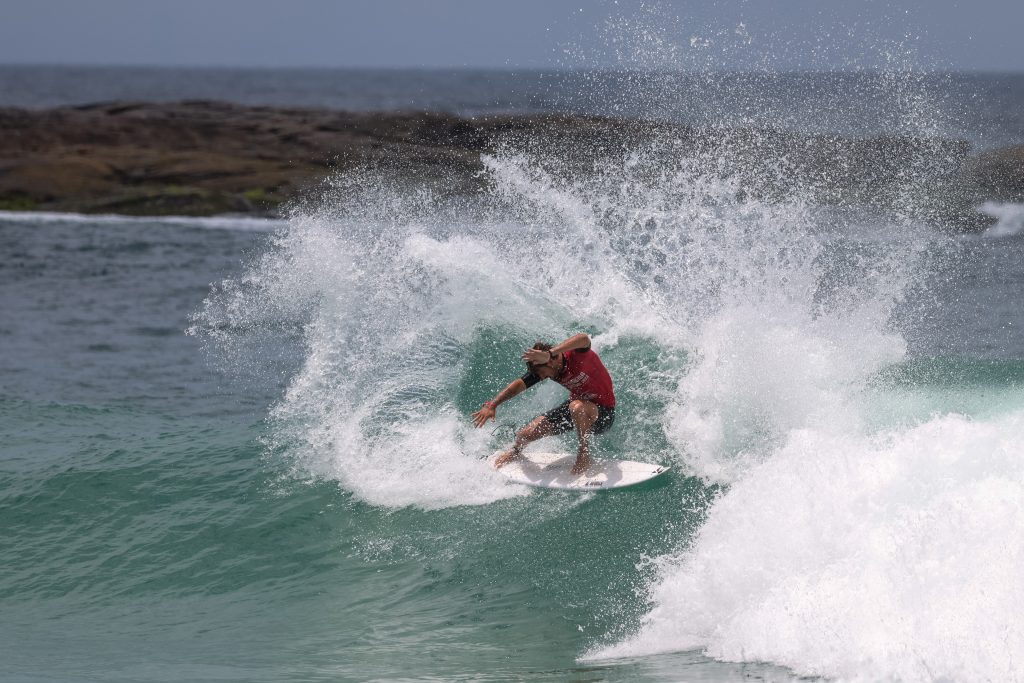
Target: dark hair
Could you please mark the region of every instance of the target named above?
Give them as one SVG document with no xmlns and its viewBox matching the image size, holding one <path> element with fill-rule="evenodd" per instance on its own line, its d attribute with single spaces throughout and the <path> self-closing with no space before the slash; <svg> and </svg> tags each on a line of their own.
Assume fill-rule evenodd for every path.
<svg viewBox="0 0 1024 683">
<path fill-rule="evenodd" d="M 548 343 L 540 341 L 537 341 L 531 348 L 535 350 L 539 350 L 546 351 L 550 353 L 552 345 Z M 531 373 L 535 373 L 536 369 L 539 366 L 534 364 L 527 362 L 528 369 Z"/>
</svg>

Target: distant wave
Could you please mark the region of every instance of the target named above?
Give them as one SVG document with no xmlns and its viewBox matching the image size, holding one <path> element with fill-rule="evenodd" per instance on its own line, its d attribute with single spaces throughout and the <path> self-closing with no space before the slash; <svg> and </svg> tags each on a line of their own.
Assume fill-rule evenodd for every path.
<svg viewBox="0 0 1024 683">
<path fill-rule="evenodd" d="M 191 216 L 165 216 L 155 217 L 116 215 L 111 214 L 101 215 L 49 212 L 22 212 L 0 211 L 0 221 L 47 224 L 51 223 L 126 224 L 156 224 L 198 228 L 240 231 L 271 232 L 286 226 L 288 221 L 280 219 L 261 218 L 240 216 L 195 217 Z"/>
<path fill-rule="evenodd" d="M 1010 203 L 987 202 L 981 205 L 980 210 L 987 215 L 994 217 L 997 221 L 985 234 L 992 236 L 1008 236 L 1017 235 L 1024 231 L 1024 204 Z"/>
</svg>

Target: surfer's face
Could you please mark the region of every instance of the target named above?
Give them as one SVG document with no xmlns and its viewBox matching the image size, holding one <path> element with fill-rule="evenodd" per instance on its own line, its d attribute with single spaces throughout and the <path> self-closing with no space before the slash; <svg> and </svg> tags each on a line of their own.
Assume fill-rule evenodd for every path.
<svg viewBox="0 0 1024 683">
<path fill-rule="evenodd" d="M 533 366 L 533 370 L 534 374 L 542 379 L 552 379 L 558 375 L 558 367 L 560 363 L 560 358 L 558 359 L 553 359 L 547 363 Z"/>
</svg>

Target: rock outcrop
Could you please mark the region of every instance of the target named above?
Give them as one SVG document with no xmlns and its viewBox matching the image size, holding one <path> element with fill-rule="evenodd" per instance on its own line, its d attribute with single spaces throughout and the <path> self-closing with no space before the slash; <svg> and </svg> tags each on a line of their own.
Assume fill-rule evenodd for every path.
<svg viewBox="0 0 1024 683">
<path fill-rule="evenodd" d="M 325 110 L 250 106 L 208 101 L 170 103 L 118 102 L 44 110 L 0 109 L 0 209 L 67 211 L 94 213 L 206 215 L 222 213 L 273 214 L 286 201 L 317 185 L 326 175 L 363 166 L 406 177 L 442 193 L 473 193 L 485 184 L 480 156 L 506 142 L 535 152 L 539 158 L 558 159 L 556 171 L 566 174 L 590 171 L 598 160 L 619 155 L 631 147 L 656 145 L 664 151 L 666 163 L 685 155 L 708 160 L 717 173 L 739 173 L 749 191 L 768 195 L 801 187 L 822 202 L 887 207 L 909 203 L 924 218 L 954 230 L 975 230 L 987 222 L 974 208 L 984 200 L 1024 201 L 1024 146 L 971 156 L 966 142 L 890 136 L 856 140 L 767 130 L 698 129 L 679 125 L 564 115 L 505 115 L 470 118 L 434 113 L 357 113 Z"/>
</svg>

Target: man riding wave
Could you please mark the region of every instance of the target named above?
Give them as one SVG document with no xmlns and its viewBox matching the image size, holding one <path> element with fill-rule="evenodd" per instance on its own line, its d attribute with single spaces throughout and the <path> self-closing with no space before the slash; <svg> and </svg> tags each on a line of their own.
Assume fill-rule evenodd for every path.
<svg viewBox="0 0 1024 683">
<path fill-rule="evenodd" d="M 589 434 L 603 434 L 614 422 L 615 399 L 611 378 L 597 354 L 591 348 L 591 339 L 581 332 L 553 346 L 540 341 L 524 352 L 522 358 L 527 364 L 528 370 L 523 376 L 513 381 L 495 397 L 472 415 L 474 425 L 479 428 L 489 419 L 494 421 L 497 406 L 544 379 L 553 379 L 570 391 L 569 399 L 551 410 L 535 418 L 517 433 L 512 447 L 497 458 L 494 464 L 497 469 L 522 456 L 522 450 L 528 444 L 548 435 L 565 433 L 575 428 L 579 443 L 576 460 L 570 473 L 581 474 L 590 465 Z"/>
</svg>

